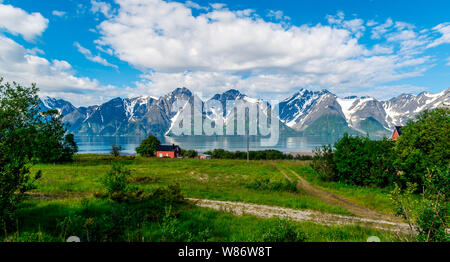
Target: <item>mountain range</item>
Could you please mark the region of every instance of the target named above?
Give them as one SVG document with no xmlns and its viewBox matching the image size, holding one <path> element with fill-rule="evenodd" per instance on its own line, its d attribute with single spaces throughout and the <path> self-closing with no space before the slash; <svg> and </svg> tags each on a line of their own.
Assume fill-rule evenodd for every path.
<svg viewBox="0 0 450 262">
<path fill-rule="evenodd" d="M 300 89 L 292 95 L 279 103 L 279 118 L 282 132 L 292 135 L 341 135 L 345 132 L 353 134 L 368 134 L 375 137 L 389 135 L 395 126 L 404 125 L 408 119 L 427 109 L 446 106 L 450 105 L 450 88 L 435 94 L 424 92 L 417 95 L 411 94 L 403 94 L 385 101 L 380 101 L 372 97 L 362 97 L 352 96 L 340 98 L 327 90 L 315 91 Z M 158 136 L 170 135 L 174 123 L 178 123 L 180 112 L 183 108 L 173 111 L 170 106 L 176 101 L 193 101 L 194 95 L 188 88 L 179 88 L 161 97 L 144 96 L 132 98 L 115 98 L 102 104 L 84 107 L 76 107 L 66 100 L 48 97 L 42 97 L 40 107 L 43 111 L 53 109 L 58 110 L 63 116 L 63 121 L 68 124 L 68 131 L 80 136 L 144 136 L 151 134 Z M 223 93 L 215 95 L 207 101 L 201 101 L 202 105 L 214 100 L 222 104 L 224 109 L 220 111 L 214 110 L 204 113 L 204 117 L 213 120 L 223 118 L 225 126 L 232 113 L 226 111 L 225 105 L 230 102 L 241 100 L 270 107 L 270 104 L 260 99 L 251 98 L 237 90 L 232 89 Z"/>
</svg>

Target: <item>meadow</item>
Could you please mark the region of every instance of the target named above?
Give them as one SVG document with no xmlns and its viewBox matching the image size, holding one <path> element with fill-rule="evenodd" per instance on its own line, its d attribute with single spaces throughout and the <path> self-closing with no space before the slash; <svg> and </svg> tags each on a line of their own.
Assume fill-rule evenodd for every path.
<svg viewBox="0 0 450 262">
<path fill-rule="evenodd" d="M 179 185 L 182 195 L 186 198 L 191 198 L 240 202 L 283 207 L 301 210 L 312 210 L 324 213 L 355 216 L 352 212 L 341 207 L 327 203 L 318 197 L 309 194 L 296 186 L 295 179 L 288 171 L 292 170 L 315 186 L 338 195 L 359 205 L 388 213 L 393 213 L 387 190 L 346 186 L 335 183 L 326 183 L 318 180 L 308 161 L 290 160 L 267 161 L 223 160 L 178 159 L 144 158 L 138 156 L 76 155 L 73 162 L 61 164 L 39 164 L 32 167 L 32 172 L 42 171 L 42 176 L 37 182 L 37 188 L 31 192 L 30 199 L 24 202 L 18 212 L 17 227 L 7 232 L 5 241 L 62 241 L 70 234 L 84 235 L 84 241 L 103 241 L 95 237 L 103 231 L 114 232 L 120 225 L 105 216 L 114 216 L 116 207 L 110 204 L 110 200 L 95 197 L 105 191 L 101 181 L 113 162 L 120 162 L 130 170 L 131 174 L 128 180 L 131 185 L 145 192 L 151 192 L 172 185 Z M 121 237 L 112 241 L 310 241 L 366 241 L 367 237 L 375 235 L 386 241 L 394 239 L 391 232 L 355 225 L 322 225 L 309 222 L 287 221 L 276 218 L 264 218 L 247 215 L 236 216 L 226 210 L 214 210 L 185 203 L 164 211 L 161 215 L 152 220 L 136 222 L 135 226 L 120 229 Z M 101 226 L 94 226 L 94 220 L 101 221 Z"/>
</svg>

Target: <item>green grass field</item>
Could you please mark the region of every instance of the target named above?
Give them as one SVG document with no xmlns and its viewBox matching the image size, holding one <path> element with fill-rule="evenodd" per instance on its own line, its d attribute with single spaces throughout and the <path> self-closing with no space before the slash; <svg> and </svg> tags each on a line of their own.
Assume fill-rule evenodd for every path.
<svg viewBox="0 0 450 262">
<path fill-rule="evenodd" d="M 132 176 L 131 181 L 135 181 L 135 185 L 148 191 L 156 187 L 179 183 L 185 197 L 206 199 L 235 201 L 279 206 L 297 209 L 311 209 L 331 213 L 351 215 L 348 211 L 324 203 L 318 199 L 303 192 L 282 192 L 248 189 L 245 185 L 261 178 L 268 178 L 272 181 L 287 181 L 275 166 L 282 162 L 266 161 L 252 161 L 250 164 L 243 160 L 213 160 L 145 158 L 137 157 L 133 160 L 118 160 L 131 169 Z M 55 195 L 85 195 L 102 190 L 101 180 L 103 176 L 110 167 L 112 161 L 110 156 L 78 155 L 73 163 L 57 165 L 43 164 L 35 166 L 32 170 L 42 170 L 44 176 L 39 180 L 37 192 Z M 307 163 L 300 161 L 289 161 L 291 165 L 299 167 L 303 166 Z"/>
<path fill-rule="evenodd" d="M 157 188 L 179 183 L 183 197 L 260 204 L 306 210 L 314 210 L 326 213 L 346 215 L 354 215 L 338 206 L 326 204 L 320 199 L 299 190 L 292 192 L 281 187 L 275 190 L 248 187 L 253 183 L 262 179 L 267 179 L 272 183 L 288 183 L 287 179 L 280 173 L 280 168 L 293 170 L 312 183 L 324 189 L 352 200 L 361 205 L 382 211 L 391 212 L 387 193 L 378 189 L 343 186 L 337 183 L 325 183 L 318 180 L 307 161 L 254 161 L 248 162 L 240 160 L 162 159 L 134 157 L 122 157 L 116 158 L 104 155 L 76 155 L 74 162 L 62 164 L 41 164 L 33 166 L 32 172 L 42 171 L 42 178 L 37 181 L 37 189 L 32 192 L 32 198 L 23 203 L 18 213 L 20 220 L 14 231 L 7 234 L 6 241 L 63 241 L 68 233 L 69 225 L 75 225 L 88 231 L 90 218 L 97 219 L 110 209 L 109 201 L 92 196 L 97 192 L 103 192 L 102 178 L 110 168 L 112 162 L 121 162 L 131 170 L 130 183 L 148 193 Z M 166 221 L 161 218 L 134 228 L 127 228 L 124 241 L 265 241 L 278 239 L 273 235 L 280 223 L 280 219 L 267 219 L 250 216 L 236 216 L 224 211 L 218 211 L 189 205 L 177 211 L 177 216 Z M 366 241 L 368 236 L 376 235 L 385 240 L 390 240 L 392 236 L 384 231 L 355 226 L 328 226 L 315 224 L 308 222 L 289 222 L 290 226 L 303 235 L 306 241 Z M 167 238 L 167 231 L 176 232 L 180 239 Z"/>
</svg>

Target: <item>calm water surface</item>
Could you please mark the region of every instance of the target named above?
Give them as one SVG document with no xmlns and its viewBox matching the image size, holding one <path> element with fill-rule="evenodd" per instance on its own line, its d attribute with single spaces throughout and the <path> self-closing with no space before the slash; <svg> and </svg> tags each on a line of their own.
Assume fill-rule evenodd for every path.
<svg viewBox="0 0 450 262">
<path fill-rule="evenodd" d="M 230 137 L 186 136 L 184 137 L 167 137 L 160 139 L 163 144 L 176 144 L 185 149 L 193 149 L 202 152 L 218 148 L 233 151 L 242 151 L 246 150 L 246 137 L 238 136 Z M 76 136 L 75 139 L 79 148 L 79 153 L 109 154 L 112 144 L 114 144 L 122 146 L 122 153 L 127 154 L 136 154 L 135 149 L 145 137 L 141 137 L 119 136 L 115 137 L 95 136 Z M 304 137 L 282 137 L 277 145 L 272 147 L 261 147 L 258 138 L 250 138 L 249 144 L 250 150 L 276 149 L 282 151 L 310 151 L 318 146 L 335 142 L 337 138 L 316 136 L 308 136 Z"/>
</svg>

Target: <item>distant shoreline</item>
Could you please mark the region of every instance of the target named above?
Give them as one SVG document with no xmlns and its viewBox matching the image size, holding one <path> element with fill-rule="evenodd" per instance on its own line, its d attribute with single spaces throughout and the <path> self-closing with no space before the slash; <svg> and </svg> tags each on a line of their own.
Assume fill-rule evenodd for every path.
<svg viewBox="0 0 450 262">
<path fill-rule="evenodd" d="M 295 150 L 281 150 L 273 149 L 284 153 L 293 155 L 294 156 L 299 155 L 308 156 L 312 156 L 314 155 L 313 151 Z M 110 155 L 110 153 L 108 152 L 80 152 L 76 154 L 79 155 Z M 128 156 L 135 156 L 138 154 L 136 153 L 130 153 L 122 152 L 121 155 Z M 245 152 L 247 151 L 235 150 L 225 150 L 231 152 L 235 152 L 239 151 L 241 152 Z M 258 151 L 271 150 L 269 149 L 265 149 L 261 150 L 249 150 L 252 151 Z M 196 151 L 199 153 L 203 153 L 211 150 L 207 150 L 205 151 Z M 213 150 L 215 149 L 210 149 Z"/>
</svg>

